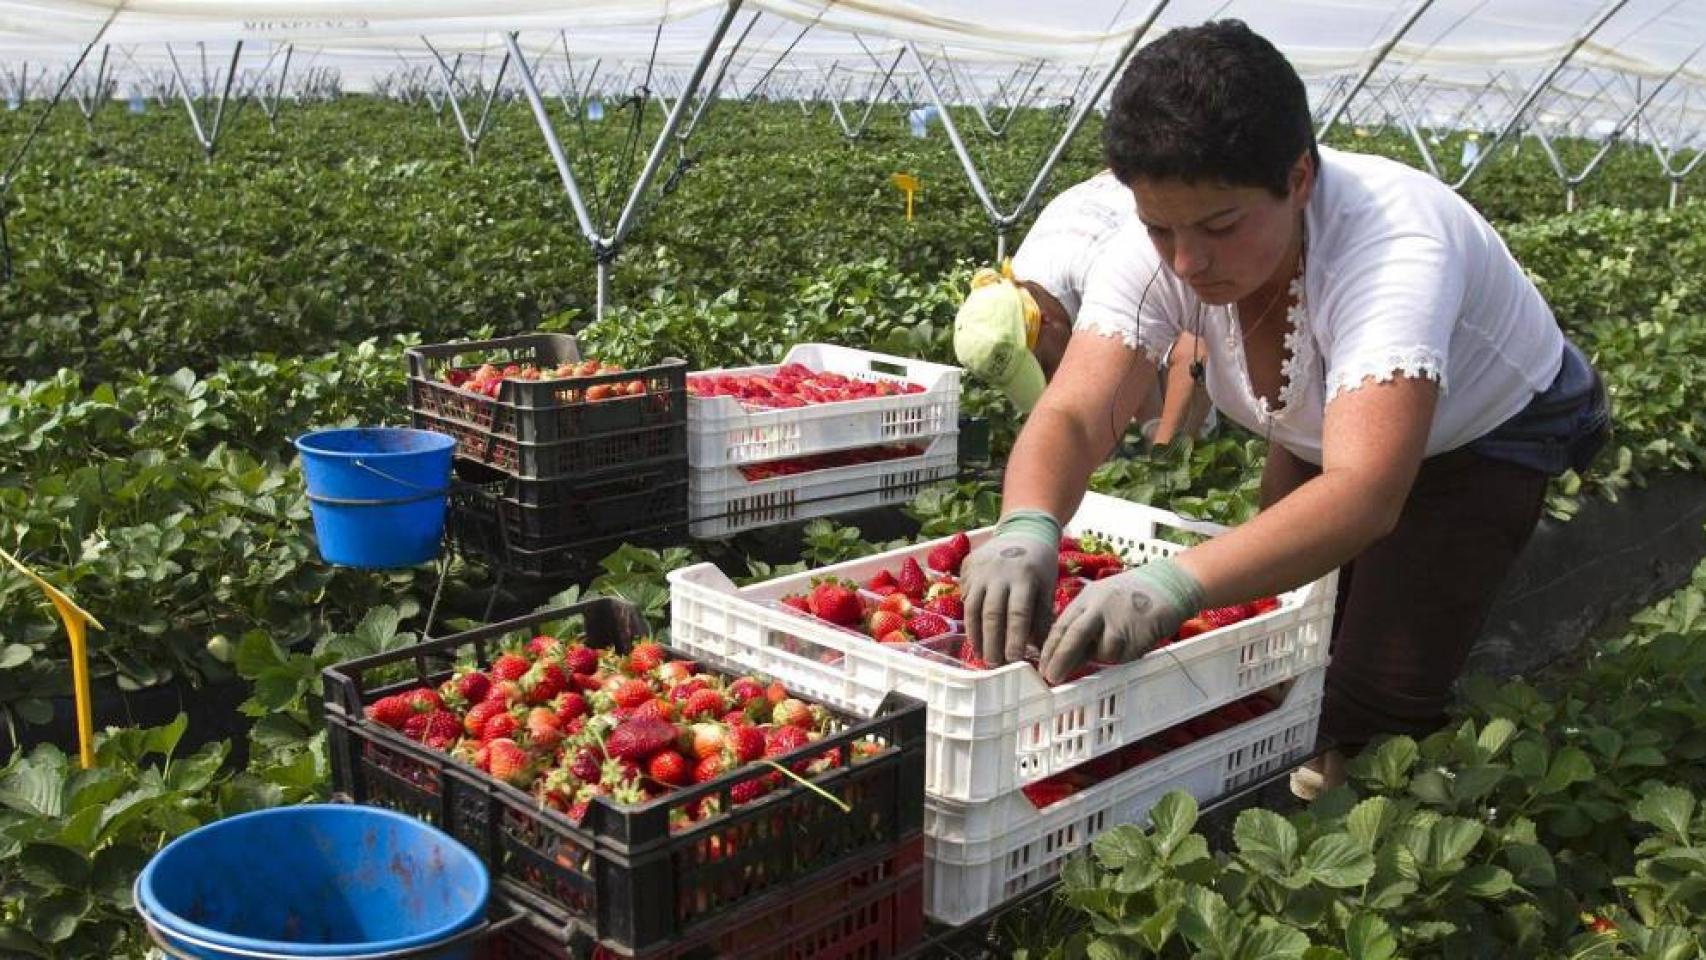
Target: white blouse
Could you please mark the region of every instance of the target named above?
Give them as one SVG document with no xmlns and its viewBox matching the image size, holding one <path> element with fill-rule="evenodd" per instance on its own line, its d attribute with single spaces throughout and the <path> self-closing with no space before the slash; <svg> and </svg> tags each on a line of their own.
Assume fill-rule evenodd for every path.
<svg viewBox="0 0 1706 960">
<path fill-rule="evenodd" d="M 1254 394 L 1234 306 L 1207 306 L 1162 263 L 1141 223 L 1131 224 L 1110 240 L 1089 276 L 1075 328 L 1119 339 L 1157 361 L 1181 330 L 1201 335 L 1208 351 L 1205 387 L 1217 408 L 1241 425 L 1312 463 L 1321 464 L 1324 409 L 1334 398 L 1365 384 L 1399 376 L 1433 378 L 1441 389 L 1425 453 L 1440 454 L 1476 440 L 1518 412 L 1559 373 L 1564 339 L 1547 304 L 1488 222 L 1439 180 L 1395 161 L 1321 148 L 1321 171 L 1304 215 L 1308 244 L 1303 276 L 1294 281 L 1281 390 L 1274 405 Z"/>
</svg>

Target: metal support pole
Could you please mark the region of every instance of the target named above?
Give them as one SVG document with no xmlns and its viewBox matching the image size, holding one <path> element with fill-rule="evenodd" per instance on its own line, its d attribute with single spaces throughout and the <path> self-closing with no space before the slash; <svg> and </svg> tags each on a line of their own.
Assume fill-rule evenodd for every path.
<svg viewBox="0 0 1706 960">
<path fill-rule="evenodd" d="M 269 106 L 264 90 L 260 99 L 261 107 L 268 121 L 270 130 L 277 132 L 276 119 L 282 106 L 284 90 L 287 82 L 295 44 L 286 45 L 285 56 L 277 83 L 274 87 L 272 101 Z"/>
<path fill-rule="evenodd" d="M 487 130 L 492 114 L 492 108 L 512 55 L 507 51 L 500 63 L 494 83 L 485 93 L 482 109 L 476 125 L 470 130 L 460 104 L 460 97 L 456 88 L 458 82 L 453 70 L 424 34 L 421 38 L 439 66 L 445 94 L 462 138 L 470 160 L 476 159 L 479 147 Z M 463 92 L 468 90 L 463 84 Z"/>
<path fill-rule="evenodd" d="M 1394 48 L 1432 4 L 1435 0 L 1418 0 L 1404 19 L 1380 45 L 1344 96 L 1337 101 L 1333 110 L 1320 125 L 1316 133 L 1316 141 L 1324 141 L 1327 134 L 1338 121 L 1351 102 Z"/>
<path fill-rule="evenodd" d="M 179 62 L 170 44 L 165 45 L 176 77 L 178 89 L 192 122 L 193 131 L 204 152 L 204 159 L 210 163 L 215 151 L 220 132 L 225 106 L 243 46 L 243 41 L 238 40 L 235 45 L 225 81 L 210 124 L 204 127 L 200 114 L 196 107 Z M 202 57 L 205 62 L 205 46 L 202 46 Z"/>
<path fill-rule="evenodd" d="M 691 118 L 681 130 L 680 140 L 688 140 L 703 118 L 716 95 L 727 74 L 732 61 L 762 15 L 755 12 L 744 29 L 736 39 L 733 45 L 721 62 L 709 85 L 700 96 L 698 105 Z"/>
<path fill-rule="evenodd" d="M 1460 192 L 1485 165 L 1498 148 L 1521 123 L 1523 117 L 1547 87 L 1581 47 L 1627 4 L 1629 0 L 1612 0 L 1589 24 L 1585 29 L 1579 32 L 1556 62 L 1538 79 L 1525 95 L 1505 125 L 1458 180 L 1450 186 Z"/>
<path fill-rule="evenodd" d="M 912 55 L 932 99 L 939 109 L 945 130 L 975 193 L 998 233 L 998 250 L 1005 251 L 1004 233 L 1029 211 L 1073 138 L 1082 127 L 1097 102 L 1112 83 L 1141 40 L 1168 4 L 1169 0 L 1156 0 L 1149 12 L 1096 84 L 1093 92 L 1078 103 L 1074 114 L 1063 133 L 1046 158 L 1026 193 L 1011 212 L 1004 213 L 996 206 L 959 134 L 938 87 L 915 43 L 908 41 L 905 47 Z"/>
</svg>

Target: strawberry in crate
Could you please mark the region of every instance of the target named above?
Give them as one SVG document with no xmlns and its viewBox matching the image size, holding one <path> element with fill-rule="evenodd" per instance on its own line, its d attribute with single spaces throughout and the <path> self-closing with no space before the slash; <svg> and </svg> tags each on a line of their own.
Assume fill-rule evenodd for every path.
<svg viewBox="0 0 1706 960">
<path fill-rule="evenodd" d="M 704 398 L 723 396 L 730 397 L 749 409 L 787 409 L 829 403 L 922 393 L 926 389 L 921 385 L 894 379 L 861 380 L 830 372 L 814 371 L 802 364 L 790 363 L 779 367 L 774 374 L 706 374 L 688 378 L 689 395 Z"/>
<path fill-rule="evenodd" d="M 452 386 L 491 398 L 497 398 L 504 380 L 544 381 L 567 380 L 623 373 L 623 366 L 592 359 L 566 362 L 553 366 L 542 367 L 529 363 L 498 365 L 487 363 L 473 369 L 452 368 L 445 371 L 443 381 Z M 589 402 L 619 397 L 643 395 L 647 392 L 644 380 L 635 379 L 631 381 L 597 384 L 587 389 L 586 397 Z"/>
<path fill-rule="evenodd" d="M 421 687 L 385 696 L 366 706 L 366 718 L 463 761 L 579 821 L 595 797 L 626 805 L 641 804 L 753 765 L 772 767 L 768 775 L 741 780 L 729 792 L 734 805 L 750 802 L 791 781 L 804 781 L 838 760 L 830 755 L 795 757 L 785 767 L 776 759 L 805 750 L 828 733 L 832 717 L 825 709 L 790 696 L 783 685 L 752 676 L 728 677 L 702 670 L 692 660 L 670 659 L 662 645 L 640 640 L 627 653 L 543 634 L 498 654 L 487 664 L 462 666 L 436 689 Z M 677 830 L 721 812 L 714 796 L 671 815 Z M 874 744 L 856 745 L 853 761 L 875 753 Z M 828 606 L 835 584 L 824 584 L 825 612 L 836 613 Z"/>
</svg>

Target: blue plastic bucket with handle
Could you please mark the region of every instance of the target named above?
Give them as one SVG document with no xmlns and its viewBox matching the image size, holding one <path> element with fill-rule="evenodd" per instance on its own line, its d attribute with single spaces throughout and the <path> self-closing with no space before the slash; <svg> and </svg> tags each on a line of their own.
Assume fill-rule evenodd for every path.
<svg viewBox="0 0 1706 960">
<path fill-rule="evenodd" d="M 489 931 L 484 920 L 491 883 L 487 869 L 471 851 L 435 827 L 391 810 L 362 806 L 325 804 L 270 809 L 217 821 L 179 837 L 154 856 L 136 880 L 134 902 L 157 946 L 173 960 L 301 960 L 307 958 L 350 960 L 472 960 L 476 939 Z"/>
<path fill-rule="evenodd" d="M 297 438 L 316 535 L 322 557 L 331 564 L 372 569 L 408 567 L 429 561 L 438 555 L 443 534 L 455 438 L 444 434 L 408 428 L 360 427 L 314 431 Z"/>
</svg>

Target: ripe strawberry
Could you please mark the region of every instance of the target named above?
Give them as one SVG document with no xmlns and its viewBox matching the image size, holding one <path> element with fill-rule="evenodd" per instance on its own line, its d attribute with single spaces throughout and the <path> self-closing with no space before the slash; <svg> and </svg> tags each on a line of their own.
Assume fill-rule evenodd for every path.
<svg viewBox="0 0 1706 960">
<path fill-rule="evenodd" d="M 913 634 L 922 639 L 928 639 L 949 633 L 952 629 L 950 624 L 942 616 L 928 612 L 924 612 L 915 615 L 911 620 L 907 621 L 907 629 Z"/>
<path fill-rule="evenodd" d="M 676 719 L 676 709 L 673 702 L 654 697 L 647 700 L 628 712 L 628 718 L 633 719 L 649 718 L 672 722 Z"/>
<path fill-rule="evenodd" d="M 651 719 L 632 719 L 624 722 L 612 731 L 606 741 L 606 750 L 614 758 L 637 761 L 644 760 L 663 749 L 672 745 L 677 738 L 677 728 L 666 721 Z"/>
<path fill-rule="evenodd" d="M 554 750 L 562 738 L 561 724 L 555 712 L 545 706 L 536 707 L 527 714 L 526 725 L 531 744 L 538 749 L 546 751 Z"/>
<path fill-rule="evenodd" d="M 491 677 L 480 671 L 471 669 L 458 672 L 454 679 L 454 687 L 456 694 L 469 704 L 477 704 L 486 699 L 492 687 Z"/>
<path fill-rule="evenodd" d="M 956 654 L 956 659 L 965 667 L 971 669 L 985 670 L 989 669 L 989 664 L 981 656 L 980 652 L 974 644 L 968 639 L 962 643 Z"/>
<path fill-rule="evenodd" d="M 726 764 L 720 754 L 714 754 L 700 759 L 694 768 L 692 778 L 694 783 L 701 784 L 714 780 L 725 772 Z"/>
<path fill-rule="evenodd" d="M 571 674 L 592 674 L 597 672 L 599 663 L 597 650 L 581 645 L 575 645 L 568 650 L 564 658 L 564 665 Z"/>
<path fill-rule="evenodd" d="M 529 661 L 524 657 L 516 653 L 506 653 L 499 656 L 493 663 L 490 671 L 493 679 L 503 681 L 519 681 L 531 667 Z"/>
<path fill-rule="evenodd" d="M 1057 584 L 1054 595 L 1054 614 L 1058 617 L 1078 594 L 1082 592 L 1085 584 L 1081 580 L 1073 579 L 1064 579 Z"/>
<path fill-rule="evenodd" d="M 411 715 L 402 727 L 402 731 L 408 738 L 418 741 L 423 740 L 430 714 L 419 713 Z"/>
<path fill-rule="evenodd" d="M 558 696 L 554 702 L 557 715 L 560 722 L 566 724 L 575 719 L 586 715 L 588 711 L 585 697 L 580 692 L 566 691 Z"/>
<path fill-rule="evenodd" d="M 631 648 L 627 660 L 627 668 L 629 672 L 638 675 L 646 674 L 662 665 L 665 660 L 665 653 L 661 645 L 653 641 L 640 641 Z"/>
<path fill-rule="evenodd" d="M 541 662 L 534 665 L 519 681 L 521 685 L 526 701 L 533 704 L 541 704 L 549 702 L 568 689 L 569 683 L 568 676 L 558 664 L 550 662 Z"/>
<path fill-rule="evenodd" d="M 683 786 L 691 782 L 692 774 L 687 759 L 675 750 L 665 750 L 652 756 L 647 765 L 647 772 L 653 780 L 672 786 Z"/>
<path fill-rule="evenodd" d="M 780 725 L 789 725 L 808 730 L 812 728 L 814 722 L 810 707 L 803 702 L 790 697 L 775 705 L 772 715 L 774 723 Z"/>
<path fill-rule="evenodd" d="M 943 595 L 927 601 L 924 606 L 925 610 L 944 618 L 957 621 L 965 620 L 964 602 L 963 598 L 957 595 Z"/>
<path fill-rule="evenodd" d="M 907 621 L 899 612 L 879 609 L 870 617 L 869 630 L 871 636 L 881 638 L 893 632 L 905 629 Z"/>
<path fill-rule="evenodd" d="M 443 708 L 444 702 L 438 691 L 422 687 L 400 694 L 416 713 L 428 713 Z"/>
<path fill-rule="evenodd" d="M 1060 552 L 1083 552 L 1083 544 L 1078 538 L 1070 536 L 1063 535 L 1060 540 L 1058 548 Z"/>
<path fill-rule="evenodd" d="M 914 608 L 910 598 L 905 593 L 897 592 L 883 598 L 879 603 L 878 609 L 897 613 L 904 617 L 910 617 Z"/>
<path fill-rule="evenodd" d="M 500 700 L 486 700 L 472 706 L 463 719 L 463 728 L 470 737 L 481 738 L 485 726 L 491 718 L 507 712 L 507 704 Z"/>
<path fill-rule="evenodd" d="M 862 618 L 863 612 L 858 596 L 851 588 L 834 581 L 826 581 L 815 586 L 809 598 L 810 610 L 815 616 L 841 626 L 856 626 Z"/>
<path fill-rule="evenodd" d="M 685 718 L 692 719 L 704 716 L 715 716 L 724 713 L 728 706 L 722 692 L 714 689 L 700 689 L 692 694 L 686 701 L 681 713 Z"/>
<path fill-rule="evenodd" d="M 1209 624 L 1213 630 L 1233 625 L 1253 615 L 1253 611 L 1246 604 L 1237 604 L 1203 611 L 1198 615 Z"/>
<path fill-rule="evenodd" d="M 512 713 L 504 712 L 490 717 L 482 726 L 479 738 L 482 743 L 489 743 L 494 740 L 511 737 L 521 726 L 519 721 Z"/>
<path fill-rule="evenodd" d="M 682 739 L 686 752 L 695 757 L 702 758 L 721 754 L 729 746 L 727 729 L 721 724 L 710 722 L 700 722 L 692 725 Z"/>
<path fill-rule="evenodd" d="M 673 686 L 690 681 L 694 675 L 694 664 L 690 661 L 679 660 L 666 662 L 658 668 L 657 676 L 660 681 L 669 686 Z"/>
<path fill-rule="evenodd" d="M 416 714 L 413 706 L 403 694 L 394 694 L 382 698 L 367 706 L 364 711 L 368 719 L 394 729 L 402 729 L 410 718 Z"/>
<path fill-rule="evenodd" d="M 601 763 L 596 753 L 590 748 L 583 748 L 576 751 L 568 761 L 567 768 L 572 775 L 586 783 L 597 783 L 601 776 Z"/>
<path fill-rule="evenodd" d="M 494 778 L 515 786 L 525 786 L 532 780 L 533 772 L 532 757 L 512 740 L 507 738 L 497 738 L 486 745 L 489 771 Z"/>
<path fill-rule="evenodd" d="M 463 730 L 462 721 L 453 713 L 446 710 L 440 710 L 425 715 L 427 718 L 421 740 L 429 748 L 440 750 L 447 750 L 461 737 Z"/>
<path fill-rule="evenodd" d="M 734 785 L 730 790 L 730 797 L 733 804 L 739 805 L 751 802 L 759 798 L 770 790 L 768 778 L 756 777 Z"/>
<path fill-rule="evenodd" d="M 743 705 L 763 699 L 765 695 L 763 685 L 757 680 L 751 677 L 740 677 L 729 685 L 727 693 L 731 701 Z"/>
<path fill-rule="evenodd" d="M 568 809 L 565 814 L 570 820 L 578 825 L 583 821 L 589 808 L 589 801 L 583 800 L 579 800 L 571 805 Z"/>
<path fill-rule="evenodd" d="M 797 750 L 811 742 L 807 731 L 797 726 L 781 725 L 766 729 L 764 756 L 772 759 Z"/>
<path fill-rule="evenodd" d="M 908 557 L 903 563 L 902 567 L 897 579 L 901 591 L 913 600 L 922 601 L 929 584 L 922 569 L 914 558 Z"/>
<path fill-rule="evenodd" d="M 743 763 L 751 762 L 763 757 L 767 745 L 764 731 L 756 726 L 742 724 L 730 728 L 728 738 L 738 759 Z"/>
<path fill-rule="evenodd" d="M 528 641 L 526 646 L 529 653 L 536 660 L 549 658 L 554 659 L 560 656 L 562 649 L 562 643 L 558 638 L 546 635 L 538 635 Z"/>
<path fill-rule="evenodd" d="M 781 598 L 780 602 L 786 606 L 804 613 L 812 614 L 812 610 L 809 600 L 806 596 L 797 594 L 791 594 Z"/>
<path fill-rule="evenodd" d="M 896 578 L 888 569 L 882 569 L 867 581 L 866 588 L 874 592 L 883 587 L 897 586 Z"/>
<path fill-rule="evenodd" d="M 735 709 L 727 712 L 721 717 L 721 722 L 730 727 L 739 726 L 746 726 L 751 724 L 753 718 L 743 709 Z"/>
<path fill-rule="evenodd" d="M 1250 605 L 1254 611 L 1253 615 L 1259 615 L 1278 608 L 1282 605 L 1278 598 L 1272 596 L 1268 596 L 1251 601 Z"/>
<path fill-rule="evenodd" d="M 668 695 L 671 701 L 684 704 L 688 699 L 700 691 L 708 688 L 708 681 L 702 677 L 695 677 L 687 681 L 670 688 Z"/>
<path fill-rule="evenodd" d="M 789 697 L 786 689 L 780 681 L 771 681 L 766 690 L 766 697 L 771 704 L 776 704 Z"/>
<path fill-rule="evenodd" d="M 1214 625 L 1201 616 L 1188 618 L 1181 624 L 1177 633 L 1180 640 L 1186 640 L 1215 629 Z"/>
<path fill-rule="evenodd" d="M 969 555 L 972 549 L 968 535 L 962 531 L 954 534 L 950 539 L 948 545 L 962 560 Z"/>
<path fill-rule="evenodd" d="M 487 700 L 498 700 L 507 704 L 513 704 L 519 702 L 522 698 L 522 693 L 520 685 L 516 680 L 494 681 L 491 691 L 488 693 Z"/>
<path fill-rule="evenodd" d="M 1067 798 L 1077 792 L 1077 787 L 1070 783 L 1056 778 L 1050 778 L 1023 786 L 1022 791 L 1037 809 L 1044 809 Z"/>
<path fill-rule="evenodd" d="M 612 697 L 618 706 L 630 710 L 653 698 L 653 692 L 649 683 L 642 679 L 634 678 L 622 679 L 612 691 Z"/>
<path fill-rule="evenodd" d="M 941 572 L 955 574 L 959 573 L 962 558 L 947 543 L 931 549 L 927 555 L 927 564 L 931 569 Z"/>
<path fill-rule="evenodd" d="M 892 646 L 904 646 L 912 643 L 914 638 L 905 629 L 889 631 L 877 638 L 880 644 Z"/>
</svg>

